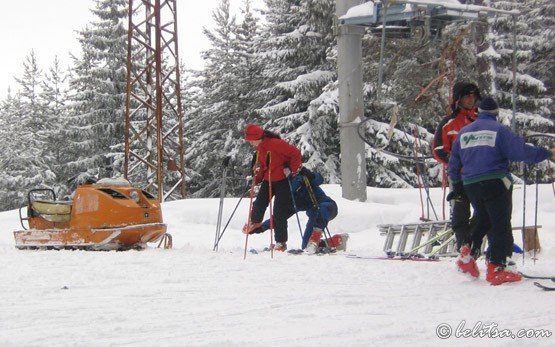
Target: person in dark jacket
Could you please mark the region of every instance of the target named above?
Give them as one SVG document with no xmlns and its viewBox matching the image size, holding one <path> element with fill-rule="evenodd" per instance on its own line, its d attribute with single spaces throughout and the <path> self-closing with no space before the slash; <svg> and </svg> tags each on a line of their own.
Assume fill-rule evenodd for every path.
<svg viewBox="0 0 555 347">
<path fill-rule="evenodd" d="M 292 200 L 286 174 L 296 175 L 301 167 L 302 160 L 300 150 L 287 142 L 274 133 L 266 130 L 254 124 L 248 124 L 244 132 L 246 141 L 256 148 L 256 158 L 253 170 L 254 178 L 254 184 L 261 184 L 259 191 L 252 207 L 251 219 L 243 228 L 244 233 L 249 234 L 259 232 L 266 209 L 272 197 L 275 197 L 273 208 L 273 225 L 275 229 L 275 241 L 274 250 L 284 252 L 287 248 L 286 242 L 288 238 L 287 225 L 287 218 L 294 213 Z M 270 197 L 270 185 L 272 195 Z"/>
<path fill-rule="evenodd" d="M 345 250 L 348 238 L 348 234 L 336 234 L 325 240 L 321 240 L 322 235 L 327 226 L 329 221 L 333 220 L 338 215 L 338 208 L 336 202 L 324 193 L 320 186 L 323 182 L 323 177 L 319 173 L 311 171 L 303 166 L 298 174 L 291 179 L 291 188 L 295 202 L 294 207 L 299 211 L 306 211 L 308 219 L 303 235 L 301 248 L 305 250 L 309 253 L 314 253 L 327 246 L 331 247 L 337 250 Z M 265 231 L 269 229 L 269 219 L 262 223 L 261 231 Z"/>
<path fill-rule="evenodd" d="M 476 121 L 462 129 L 454 142 L 448 168 L 449 178 L 454 188 L 451 197 L 468 196 L 475 211 L 475 224 L 472 231 L 473 237 L 481 237 L 486 229 L 490 245 L 489 250 L 486 254 L 487 268 L 486 280 L 493 285 L 497 285 L 507 282 L 521 281 L 521 275 L 506 268 L 506 258 L 512 254 L 513 240 L 511 224 L 512 190 L 512 178 L 509 171 L 509 161 L 520 161 L 528 163 L 538 163 L 547 159 L 555 160 L 555 148 L 547 149 L 526 144 L 524 139 L 512 132 L 510 128 L 499 123 L 496 118 L 499 111 L 497 104 L 491 97 L 483 99 L 480 103 L 478 117 Z"/>
<path fill-rule="evenodd" d="M 461 81 L 456 83 L 453 88 L 453 101 L 451 105 L 452 113 L 443 119 L 437 126 L 433 141 L 433 154 L 436 160 L 446 168 L 448 164 L 451 151 L 452 145 L 461 129 L 475 120 L 477 115 L 477 109 L 476 104 L 481 98 L 480 92 L 476 84 L 468 82 Z M 464 246 L 470 248 L 471 238 L 471 230 L 470 219 L 471 215 L 470 202 L 466 199 L 451 200 L 451 226 L 454 232 L 456 241 L 456 250 L 458 251 Z M 467 272 L 467 269 L 461 268 L 461 271 Z M 458 261 L 457 265 L 461 265 Z"/>
</svg>

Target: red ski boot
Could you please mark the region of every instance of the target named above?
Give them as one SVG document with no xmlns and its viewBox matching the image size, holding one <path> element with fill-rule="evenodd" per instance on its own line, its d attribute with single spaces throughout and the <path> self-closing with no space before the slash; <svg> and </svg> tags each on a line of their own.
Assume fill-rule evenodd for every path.
<svg viewBox="0 0 555 347">
<path fill-rule="evenodd" d="M 480 273 L 475 260 L 472 256 L 470 251 L 471 251 L 469 246 L 465 244 L 461 247 L 459 256 L 456 262 L 458 268 L 461 272 L 470 274 L 472 277 L 479 278 Z"/>
<path fill-rule="evenodd" d="M 329 247 L 334 248 L 339 251 L 345 251 L 347 247 L 347 242 L 349 238 L 349 234 L 345 233 L 341 233 L 343 234 L 336 234 L 331 237 L 332 238 L 326 239 L 326 241 L 329 246 Z"/>
<path fill-rule="evenodd" d="M 323 232 L 319 229 L 315 228 L 312 233 L 308 243 L 306 247 L 306 252 L 310 254 L 315 254 L 318 250 L 320 240 Z"/>
<path fill-rule="evenodd" d="M 515 272 L 510 271 L 503 265 L 495 264 L 491 262 L 487 264 L 487 271 L 486 280 L 492 285 L 498 285 L 509 282 L 517 282 L 522 280 L 522 276 Z"/>
<path fill-rule="evenodd" d="M 276 242 L 275 244 L 271 245 L 271 247 L 273 250 L 274 251 L 284 252 L 288 249 L 287 248 L 286 242 Z"/>
</svg>

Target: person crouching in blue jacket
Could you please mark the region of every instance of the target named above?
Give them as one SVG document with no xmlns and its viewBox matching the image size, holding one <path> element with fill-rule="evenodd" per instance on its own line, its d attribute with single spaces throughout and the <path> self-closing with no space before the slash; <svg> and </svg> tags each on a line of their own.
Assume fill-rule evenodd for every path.
<svg viewBox="0 0 555 347">
<path fill-rule="evenodd" d="M 328 246 L 340 250 L 345 250 L 348 238 L 348 234 L 338 234 L 334 235 L 329 239 L 321 240 L 323 232 L 327 226 L 329 221 L 333 220 L 338 215 L 338 208 L 336 202 L 324 193 L 320 186 L 323 182 L 323 177 L 318 172 L 312 172 L 303 166 L 299 173 L 291 178 L 291 187 L 297 211 L 306 211 L 308 219 L 302 238 L 302 249 L 304 249 L 309 253 L 315 253 L 321 248 Z M 264 232 L 269 229 L 270 221 L 266 220 L 262 224 L 261 228 Z"/>
<path fill-rule="evenodd" d="M 478 118 L 473 123 L 463 127 L 454 143 L 448 166 L 449 179 L 455 188 L 448 196 L 448 200 L 462 196 L 467 195 L 470 200 L 475 211 L 476 223 L 472 229 L 473 243 L 478 242 L 477 237 L 483 237 L 485 229 L 490 243 L 489 251 L 486 255 L 487 269 L 486 280 L 493 285 L 498 285 L 503 283 L 520 281 L 522 277 L 518 272 L 509 271 L 506 267 L 506 257 L 512 255 L 513 240 L 511 224 L 512 204 L 512 179 L 509 169 L 509 161 L 532 163 L 538 163 L 547 159 L 555 160 L 555 148 L 547 149 L 526 144 L 524 139 L 512 132 L 510 128 L 497 122 L 498 106 L 494 99 L 487 97 L 480 102 L 478 109 Z M 469 262 L 475 261 L 470 257 Z"/>
</svg>

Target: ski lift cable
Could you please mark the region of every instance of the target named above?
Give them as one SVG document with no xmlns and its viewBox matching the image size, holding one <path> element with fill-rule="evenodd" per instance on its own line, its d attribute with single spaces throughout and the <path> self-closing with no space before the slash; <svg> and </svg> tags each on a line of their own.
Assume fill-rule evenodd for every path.
<svg viewBox="0 0 555 347">
<path fill-rule="evenodd" d="M 455 54 L 456 50 L 455 48 L 461 45 L 466 34 L 471 31 L 472 27 L 472 22 L 471 22 L 455 37 L 442 53 L 442 57 L 440 59 L 440 63 L 450 59 L 454 62 Z M 376 148 L 373 144 L 368 141 L 361 130 L 363 125 L 372 118 L 369 117 L 358 124 L 357 131 L 360 138 L 366 143 L 373 148 Z M 507 11 L 492 9 L 487 10 L 491 12 L 508 15 L 511 15 L 513 19 L 513 23 L 516 19 L 516 15 L 520 13 L 517 11 Z M 414 160 L 411 156 L 407 156 L 394 153 L 381 149 L 382 152 L 387 153 L 402 160 L 413 162 Z M 515 83 L 513 83 L 513 121 L 514 123 L 515 103 L 515 99 L 514 95 L 515 93 Z M 377 115 L 382 114 L 389 111 L 392 107 L 391 106 L 378 111 Z M 382 31 L 382 42 L 385 36 L 384 34 L 386 25 L 382 24 L 384 27 Z M 402 104 L 411 98 L 407 98 L 399 103 Z M 516 36 L 516 29 L 513 29 L 513 36 Z M 448 67 L 444 69 L 448 72 L 451 67 L 447 66 Z M 378 86 L 380 93 L 381 89 L 381 85 Z M 516 53 L 516 49 L 514 49 L 512 54 Z M 443 80 L 442 78 L 438 78 L 437 81 Z M 452 84 L 452 78 L 450 78 L 450 84 Z M 445 20 L 445 22 L 453 22 L 451 21 Z M 513 56 L 513 64 L 515 60 Z M 431 158 L 430 156 L 425 159 Z M 441 22 L 441 19 L 438 20 Z M 514 76 L 514 70 L 513 73 Z"/>
<path fill-rule="evenodd" d="M 439 84 L 447 76 L 449 80 L 450 88 L 450 98 L 451 100 L 452 87 L 456 66 L 455 68 L 456 51 L 462 44 L 464 39 L 470 31 L 471 26 L 466 24 L 443 50 L 440 57 L 439 62 L 441 72 L 414 96 L 407 97 L 400 102 L 375 113 L 374 116 L 382 115 L 392 110 L 394 117 L 390 123 L 390 127 L 388 131 L 388 141 L 393 136 L 393 129 L 397 123 L 398 115 L 398 106 L 418 102 L 427 91 L 433 86 Z M 423 156 L 416 160 L 414 156 L 396 154 L 386 150 L 388 143 L 381 147 L 377 147 L 368 141 L 362 130 L 363 124 L 376 117 L 369 117 L 358 124 L 357 132 L 363 141 L 373 148 L 402 160 L 412 162 L 419 162 L 434 158 L 431 156 Z M 400 126 L 407 137 L 403 124 L 399 123 Z M 378 86 L 378 96 L 381 89 L 381 86 Z M 451 64 L 446 62 L 451 60 Z M 378 83 L 382 83 L 380 78 Z M 379 72 L 381 76 L 382 71 Z"/>
</svg>

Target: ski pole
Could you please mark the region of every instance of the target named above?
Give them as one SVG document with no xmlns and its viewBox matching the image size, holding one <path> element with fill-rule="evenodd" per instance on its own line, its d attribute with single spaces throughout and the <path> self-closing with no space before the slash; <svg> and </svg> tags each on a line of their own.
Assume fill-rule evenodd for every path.
<svg viewBox="0 0 555 347">
<path fill-rule="evenodd" d="M 256 182 L 255 177 L 256 177 L 255 172 L 256 166 L 255 168 L 256 163 L 258 160 L 258 152 L 257 150 L 256 154 L 253 167 L 252 166 L 253 176 L 252 183 L 249 192 L 250 201 L 247 225 L 247 231 L 245 239 L 244 256 L 244 261 L 246 258 L 246 256 L 248 244 L 248 238 L 249 234 L 248 231 L 250 231 L 252 212 L 253 206 L 253 202 L 255 183 Z"/>
<path fill-rule="evenodd" d="M 271 170 L 271 152 L 267 152 L 267 156 L 266 160 L 268 171 L 268 189 L 269 207 L 270 221 L 269 225 L 270 235 L 270 244 L 271 258 L 275 257 L 274 256 L 273 230 L 273 210 L 272 201 L 273 193 L 272 189 Z"/>
<path fill-rule="evenodd" d="M 537 230 L 538 224 L 537 220 L 538 216 L 538 211 L 539 181 L 540 173 L 539 169 L 537 170 L 536 171 L 536 184 L 535 209 L 534 230 L 534 235 L 533 233 L 534 240 L 534 244 L 533 259 L 535 265 L 536 259 L 536 251 L 538 247 L 537 242 Z"/>
<path fill-rule="evenodd" d="M 549 178 L 550 178 L 551 182 L 552 190 L 555 197 L 555 180 L 553 178 L 553 173 L 551 167 L 551 165 L 548 161 L 547 166 L 548 170 L 547 170 Z"/>
<path fill-rule="evenodd" d="M 430 221 L 430 208 L 431 208 L 435 218 L 437 221 L 438 219 L 436 212 L 430 197 L 429 184 L 425 175 L 425 158 L 420 158 L 419 155 L 421 144 L 418 129 L 416 125 L 413 131 L 414 140 L 415 144 L 414 148 L 415 166 L 416 170 L 417 180 L 419 184 L 419 188 L 422 211 L 422 215 L 420 219 L 424 221 Z M 426 194 L 426 217 L 424 217 L 424 209 L 421 190 L 422 186 Z M 420 187 L 420 181 L 423 184 Z"/>
<path fill-rule="evenodd" d="M 453 241 L 455 239 L 455 235 L 453 233 L 452 235 L 448 237 L 445 241 L 441 242 L 441 244 L 436 247 L 436 249 L 429 253 L 427 255 L 428 258 L 434 258 L 443 248 L 447 247 L 449 243 Z"/>
<path fill-rule="evenodd" d="M 523 163 L 523 206 L 522 237 L 523 251 L 522 256 L 522 260 L 524 266 L 525 260 L 525 232 L 526 204 L 526 185 L 527 165 Z"/>
<path fill-rule="evenodd" d="M 311 183 L 307 176 L 303 176 L 303 180 L 305 185 L 306 186 L 313 206 L 317 211 L 321 218 L 323 219 L 323 215 L 322 215 L 318 201 L 316 198 L 314 191 L 313 191 Z M 328 252 L 331 248 L 327 240 L 329 238 L 331 241 L 331 234 L 327 225 L 324 228 L 324 242 L 328 250 Z M 326 234 L 327 231 L 327 236 Z"/>
<path fill-rule="evenodd" d="M 220 196 L 218 213 L 217 218 L 216 231 L 214 245 L 214 250 L 217 251 L 218 245 L 218 240 L 220 239 L 221 223 L 222 218 L 223 206 L 225 196 L 226 184 L 226 180 L 227 170 L 230 159 L 230 157 L 226 156 L 223 161 L 223 170 L 222 179 L 220 187 Z"/>
<path fill-rule="evenodd" d="M 249 231 L 251 225 L 252 209 L 254 193 L 255 182 L 254 177 L 249 191 L 250 203 L 248 216 L 247 227 L 247 231 Z M 249 234 L 248 232 L 246 233 L 245 242 L 244 255 L 244 259 L 246 259 L 246 255 L 248 243 L 248 238 Z"/>
<path fill-rule="evenodd" d="M 247 231 L 249 231 L 251 224 L 252 209 L 254 192 L 255 182 L 253 178 L 251 187 L 249 191 L 250 201 L 250 205 L 249 209 L 247 227 Z M 244 259 L 246 259 L 246 255 L 248 243 L 248 239 L 249 233 L 247 232 L 245 239 L 244 255 Z"/>
<path fill-rule="evenodd" d="M 301 238 L 302 241 L 302 230 L 299 217 L 295 199 L 291 181 L 290 179 L 291 175 L 289 174 L 287 177 L 287 179 L 290 191 L 294 209 L 298 225 Z"/>
<path fill-rule="evenodd" d="M 445 210 L 446 206 L 446 191 L 448 187 L 448 182 L 446 166 L 442 164 L 442 190 L 443 194 L 442 201 L 442 216 L 444 221 L 446 218 L 446 214 Z"/>
<path fill-rule="evenodd" d="M 240 198 L 231 214 L 217 240 L 214 246 L 214 251 L 216 251 L 220 241 L 224 234 L 238 207 L 242 200 L 250 190 L 250 185 L 248 181 L 247 185 L 248 185 L 247 189 Z"/>
<path fill-rule="evenodd" d="M 438 220 L 438 217 L 433 203 L 431 199 L 430 192 L 430 186 L 427 174 L 426 173 L 426 164 L 424 160 L 420 163 L 422 163 L 422 168 L 423 168 L 421 172 L 422 180 L 426 194 L 427 210 L 428 219 L 429 219 L 430 212 L 430 208 L 433 213 L 436 220 Z"/>
<path fill-rule="evenodd" d="M 429 218 L 426 218 L 424 212 L 424 206 L 422 194 L 422 189 L 423 183 L 421 179 L 421 177 L 418 156 L 418 151 L 417 130 L 416 125 L 415 127 L 412 132 L 412 133 L 414 140 L 414 158 L 415 164 L 416 180 L 417 186 L 418 184 L 419 193 L 421 208 L 421 215 L 420 220 L 423 221 L 429 221 Z"/>
<path fill-rule="evenodd" d="M 439 233 L 438 233 L 422 244 L 421 244 L 406 252 L 406 254 L 413 254 L 417 252 L 418 250 L 435 243 L 440 241 L 439 240 L 445 237 L 449 237 L 447 236 L 454 232 L 451 228 L 448 228 L 443 231 Z"/>
</svg>

